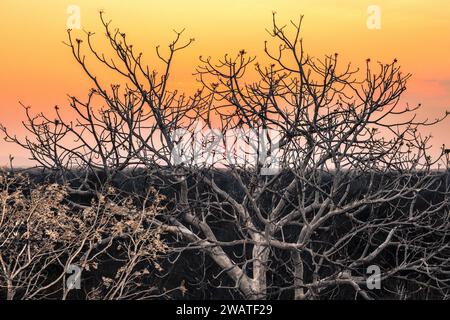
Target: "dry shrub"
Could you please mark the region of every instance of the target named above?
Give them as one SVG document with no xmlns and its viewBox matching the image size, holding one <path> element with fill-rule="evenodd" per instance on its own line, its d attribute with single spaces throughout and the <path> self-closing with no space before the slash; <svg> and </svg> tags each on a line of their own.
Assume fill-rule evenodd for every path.
<svg viewBox="0 0 450 320">
<path fill-rule="evenodd" d="M 90 299 L 98 298 L 113 299 L 147 297 L 155 293 L 155 288 L 148 285 L 142 289 L 143 278 L 160 267 L 157 261 L 161 253 L 166 252 L 166 246 L 161 239 L 161 229 L 153 223 L 158 213 L 165 209 L 160 204 L 162 197 L 150 188 L 142 208 L 137 209 L 131 197 L 119 197 L 112 187 L 99 194 L 90 206 L 75 205 L 69 201 L 66 185 L 46 184 L 34 186 L 26 175 L 14 174 L 1 170 L 0 177 L 0 297 L 11 299 L 68 298 L 71 290 L 66 287 L 69 266 L 77 266 L 84 272 L 92 273 L 103 281 L 90 281 L 90 287 L 82 285 L 82 297 Z M 112 276 L 101 276 L 102 264 L 112 260 L 116 261 Z"/>
</svg>

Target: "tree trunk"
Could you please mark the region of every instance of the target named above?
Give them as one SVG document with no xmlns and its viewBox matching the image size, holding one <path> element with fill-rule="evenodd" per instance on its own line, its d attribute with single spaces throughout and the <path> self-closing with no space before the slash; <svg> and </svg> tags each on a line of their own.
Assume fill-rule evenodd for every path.
<svg viewBox="0 0 450 320">
<path fill-rule="evenodd" d="M 15 290 L 14 290 L 12 281 L 8 279 L 7 282 L 7 300 L 13 300 L 15 294 Z"/>
<path fill-rule="evenodd" d="M 293 251 L 291 255 L 292 257 L 294 268 L 294 299 L 297 300 L 302 300 L 305 298 L 304 287 L 303 289 L 304 282 L 304 278 L 303 280 L 304 274 L 303 263 L 301 257 L 301 255 L 299 251 Z"/>
<path fill-rule="evenodd" d="M 256 234 L 254 238 L 256 243 L 253 249 L 253 289 L 254 291 L 252 299 L 259 300 L 267 298 L 267 266 L 269 254 L 269 249 L 267 246 L 257 244 L 264 242 L 264 238 L 262 235 Z"/>
</svg>

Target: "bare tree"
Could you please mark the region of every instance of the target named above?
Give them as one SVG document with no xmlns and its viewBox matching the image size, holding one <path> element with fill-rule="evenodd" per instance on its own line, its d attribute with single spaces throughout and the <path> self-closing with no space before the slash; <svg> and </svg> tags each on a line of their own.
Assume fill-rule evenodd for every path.
<svg viewBox="0 0 450 320">
<path fill-rule="evenodd" d="M 93 33 L 86 33 L 86 46 L 69 31 L 68 44 L 74 56 L 94 85 L 85 102 L 70 96 L 70 105 L 79 117 L 68 122 L 56 108 L 56 119 L 44 115 L 32 116 L 29 107 L 25 108 L 28 120 L 25 124 L 32 137 L 21 140 L 2 128 L 7 140 L 23 146 L 41 166 L 55 171 L 73 194 L 92 194 L 96 188 L 112 184 L 118 176 L 123 182 L 142 174 L 162 190 L 171 189 L 166 211 L 154 216 L 152 222 L 177 240 L 169 250 L 176 252 L 202 252 L 214 262 L 220 271 L 212 277 L 221 279 L 219 287 L 246 299 L 285 297 L 308 299 L 340 297 L 342 291 L 353 292 L 355 298 L 376 298 L 391 292 L 395 298 L 409 298 L 420 295 L 428 298 L 447 297 L 450 289 L 448 275 L 450 271 L 448 158 L 445 147 L 435 160 L 430 155 L 430 137 L 421 135 L 421 127 L 434 125 L 448 116 L 431 121 L 417 121 L 416 112 L 420 106 L 402 106 L 400 99 L 410 75 L 402 73 L 397 61 L 374 64 L 368 59 L 362 71 L 341 63 L 337 53 L 318 60 L 305 52 L 301 32 L 302 19 L 287 26 L 278 25 L 274 16 L 270 35 L 276 45 L 275 51 L 267 41 L 265 51 L 271 63 L 264 67 L 242 50 L 234 57 L 227 55 L 217 62 L 202 57 L 196 74 L 202 87 L 191 98 L 169 89 L 170 69 L 174 55 L 194 41 L 181 42 L 181 32 L 169 46 L 168 55 L 164 55 L 158 47 L 156 53 L 164 67 L 161 75 L 144 64 L 141 53 L 136 53 L 125 34 L 112 29 L 101 13 L 101 20 L 114 57 L 108 58 L 93 47 Z M 127 85 L 122 91 L 117 84 L 106 88 L 90 69 L 82 49 L 87 49 L 95 60 L 122 76 Z M 187 136 L 187 144 L 206 145 L 207 161 L 199 163 L 197 153 L 189 161 L 173 162 Z M 379 267 L 383 291 L 369 290 L 367 283 L 369 266 Z M 201 129 L 214 129 L 219 140 L 212 144 L 193 135 L 199 119 L 203 120 Z M 237 130 L 257 132 L 256 136 L 225 136 Z M 250 83 L 245 80 L 246 73 L 253 65 L 257 80 Z M 275 157 L 280 168 L 266 174 Z M 105 107 L 96 109 L 92 106 L 97 98 Z M 240 147 L 242 143 L 250 147 L 242 154 Z"/>
</svg>

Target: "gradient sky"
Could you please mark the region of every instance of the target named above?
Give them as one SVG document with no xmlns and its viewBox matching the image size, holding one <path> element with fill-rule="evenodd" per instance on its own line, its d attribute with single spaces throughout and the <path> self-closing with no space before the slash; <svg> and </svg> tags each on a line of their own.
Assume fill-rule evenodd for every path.
<svg viewBox="0 0 450 320">
<path fill-rule="evenodd" d="M 65 107 L 68 93 L 84 97 L 90 85 L 77 64 L 73 60 L 68 49 L 62 43 L 66 36 L 67 7 L 72 4 L 81 7 L 81 23 L 83 28 L 92 31 L 101 31 L 98 15 L 98 9 L 104 9 L 108 17 L 127 34 L 136 47 L 143 51 L 150 65 L 154 59 L 154 45 L 164 45 L 172 39 L 172 30 L 186 28 L 186 37 L 195 37 L 195 43 L 181 54 L 175 64 L 174 84 L 182 90 L 190 91 L 197 85 L 192 74 L 197 63 L 199 55 L 219 57 L 226 53 L 234 53 L 245 48 L 249 53 L 262 57 L 264 40 L 269 37 L 264 29 L 271 26 L 271 11 L 276 11 L 281 22 L 297 18 L 304 13 L 303 36 L 307 50 L 319 58 L 327 53 L 339 52 L 342 61 L 350 61 L 356 66 L 363 66 L 366 58 L 387 62 L 397 58 L 405 71 L 414 74 L 402 101 L 412 104 L 422 103 L 424 107 L 419 115 L 433 118 L 450 108 L 450 2 L 446 0 L 277 0 L 127 0 L 0 0 L 0 26 L 2 33 L 0 56 L 0 122 L 19 135 L 24 133 L 20 126 L 23 115 L 18 100 L 32 106 L 35 111 L 52 111 L 55 104 Z M 370 30 L 366 27 L 367 7 L 372 4 L 379 5 L 382 13 L 382 30 Z M 18 166 L 25 162 L 26 154 L 13 145 L 0 142 L 0 165 L 5 164 L 9 154 L 15 154 Z M 450 122 L 446 121 L 430 131 L 435 136 L 434 145 L 450 144 Z"/>
</svg>

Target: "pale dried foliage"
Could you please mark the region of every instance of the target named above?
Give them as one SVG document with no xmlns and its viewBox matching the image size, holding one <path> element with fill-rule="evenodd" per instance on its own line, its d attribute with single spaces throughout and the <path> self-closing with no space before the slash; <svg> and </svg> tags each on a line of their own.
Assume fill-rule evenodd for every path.
<svg viewBox="0 0 450 320">
<path fill-rule="evenodd" d="M 12 174 L 2 170 L 0 174 L 0 296 L 13 299 L 67 298 L 69 293 L 66 284 L 67 272 L 70 265 L 79 266 L 82 271 L 98 270 L 106 260 L 105 255 L 113 251 L 118 266 L 109 280 L 100 282 L 89 288 L 82 288 L 86 298 L 118 299 L 153 295 L 157 290 L 153 287 L 141 288 L 142 277 L 149 274 L 150 270 L 161 269 L 157 261 L 160 254 L 166 252 L 166 246 L 161 239 L 161 229 L 152 223 L 156 215 L 163 210 L 160 204 L 162 199 L 153 189 L 149 190 L 146 204 L 141 210 L 137 210 L 130 197 L 118 198 L 112 188 L 98 195 L 98 200 L 83 208 L 72 206 L 68 200 L 67 188 L 63 185 L 49 184 L 33 186 L 27 177 L 20 174 Z"/>
</svg>

